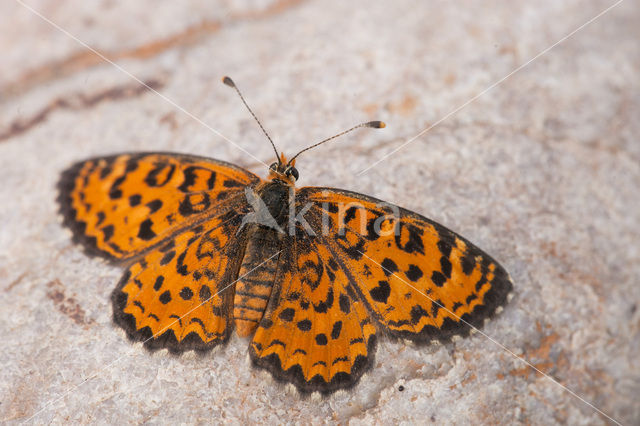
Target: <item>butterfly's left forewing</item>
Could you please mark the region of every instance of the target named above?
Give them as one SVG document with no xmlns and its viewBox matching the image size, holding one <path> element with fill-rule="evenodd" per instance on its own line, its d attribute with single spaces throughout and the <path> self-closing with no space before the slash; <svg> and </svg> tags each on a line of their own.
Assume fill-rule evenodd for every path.
<svg viewBox="0 0 640 426">
<path fill-rule="evenodd" d="M 446 341 L 453 336 L 468 334 L 471 327 L 478 327 L 500 307 L 505 304 L 512 287 L 508 274 L 495 260 L 462 237 L 444 227 L 417 214 L 361 194 L 336 189 L 307 187 L 299 190 L 297 197 L 298 209 L 311 203 L 306 217 L 314 232 L 322 236 L 323 243 L 339 261 L 351 287 L 366 305 L 373 316 L 389 334 L 420 342 L 427 342 L 433 339 Z"/>
</svg>

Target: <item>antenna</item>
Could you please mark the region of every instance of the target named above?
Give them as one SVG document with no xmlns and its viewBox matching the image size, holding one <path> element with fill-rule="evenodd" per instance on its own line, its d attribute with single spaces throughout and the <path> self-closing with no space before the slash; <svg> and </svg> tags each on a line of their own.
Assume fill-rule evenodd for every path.
<svg viewBox="0 0 640 426">
<path fill-rule="evenodd" d="M 280 164 L 280 157 L 273 141 L 269 135 L 266 131 L 261 123 L 246 102 L 243 96 L 231 78 L 227 76 L 223 76 L 222 82 L 226 85 L 233 88 L 237 93 L 246 107 L 249 111 L 264 133 L 270 142 L 276 154 L 277 159 Z"/>
<path fill-rule="evenodd" d="M 300 151 L 289 160 L 290 165 L 296 157 L 302 153 L 320 145 L 331 140 L 341 136 L 354 130 L 358 128 L 364 127 L 375 128 L 382 128 L 387 127 L 385 123 L 381 121 L 369 121 L 371 122 L 362 123 L 349 129 L 342 132 L 315 144 L 312 145 Z"/>
</svg>

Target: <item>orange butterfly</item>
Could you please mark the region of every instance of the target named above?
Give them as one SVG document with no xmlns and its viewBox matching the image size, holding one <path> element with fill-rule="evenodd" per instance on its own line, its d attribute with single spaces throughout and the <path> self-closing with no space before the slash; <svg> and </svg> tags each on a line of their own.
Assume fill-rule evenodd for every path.
<svg viewBox="0 0 640 426">
<path fill-rule="evenodd" d="M 165 348 L 176 354 L 187 350 L 206 351 L 228 340 L 234 327 L 239 336 L 253 336 L 248 350 L 255 366 L 269 371 L 277 380 L 294 384 L 303 393 L 318 391 L 325 394 L 354 385 L 372 364 L 378 334 L 404 338 L 420 343 L 449 340 L 455 335 L 467 335 L 472 327 L 478 327 L 507 301 L 512 285 L 508 274 L 494 259 L 460 236 L 425 217 L 367 196 L 339 189 L 311 187 L 293 188 L 298 176 L 294 157 L 288 162 L 282 154 L 270 167 L 267 181 L 235 165 L 207 158 L 171 153 L 132 153 L 84 160 L 64 172 L 59 183 L 59 201 L 65 224 L 73 231 L 75 241 L 83 244 L 89 254 L 102 256 L 126 266 L 126 271 L 112 295 L 114 319 L 134 341 L 141 341 L 151 350 Z M 385 127 L 383 122 L 368 122 L 356 127 Z M 238 90 L 227 76 L 223 82 Z"/>
</svg>

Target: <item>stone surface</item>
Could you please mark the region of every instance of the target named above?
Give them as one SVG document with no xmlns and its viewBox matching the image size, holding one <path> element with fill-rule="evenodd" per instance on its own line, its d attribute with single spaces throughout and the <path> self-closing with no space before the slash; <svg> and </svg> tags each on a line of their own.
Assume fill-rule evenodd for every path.
<svg viewBox="0 0 640 426">
<path fill-rule="evenodd" d="M 333 422 L 360 424 L 380 422 L 598 424 L 613 422 L 584 401 L 624 424 L 640 423 L 640 310 L 640 140 L 640 5 L 627 0 L 456 112 L 458 108 L 611 5 L 614 1 L 541 1 L 533 3 L 501 1 L 435 2 L 241 1 L 137 2 L 25 1 L 68 34 L 52 26 L 16 0 L 0 5 L 0 286 L 1 335 L 0 418 L 4 422 L 62 423 Z M 324 399 L 303 399 L 248 367 L 245 341 L 234 337 L 227 346 L 207 356 L 149 354 L 112 325 L 109 297 L 122 269 L 85 256 L 58 222 L 54 188 L 61 171 L 79 158 L 128 150 L 172 150 L 211 156 L 240 164 L 264 176 L 273 151 L 234 93 L 220 83 L 220 76 L 232 75 L 280 147 L 289 153 L 364 120 L 383 119 L 389 126 L 381 131 L 360 131 L 300 157 L 301 184 L 334 186 L 363 192 L 415 210 L 461 233 L 500 260 L 515 280 L 515 297 L 502 313 L 472 337 L 440 347 L 416 347 L 386 340 L 379 344 L 375 366 L 356 388 Z M 435 127 L 390 156 L 385 156 L 434 123 Z M 69 35 L 94 48 L 117 65 L 109 64 Z M 558 382 L 538 374 L 513 355 L 523 358 Z M 151 85 L 158 93 L 143 90 L 134 77 Z M 366 173 L 357 173 L 384 158 Z"/>
</svg>

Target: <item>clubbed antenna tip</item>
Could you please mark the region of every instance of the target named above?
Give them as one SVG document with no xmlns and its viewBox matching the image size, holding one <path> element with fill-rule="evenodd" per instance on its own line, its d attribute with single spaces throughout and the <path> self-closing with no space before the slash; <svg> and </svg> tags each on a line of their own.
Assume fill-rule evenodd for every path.
<svg viewBox="0 0 640 426">
<path fill-rule="evenodd" d="M 367 123 L 366 122 L 366 127 L 377 128 L 385 128 L 386 126 L 386 124 L 384 122 L 380 121 L 372 121 Z"/>
<path fill-rule="evenodd" d="M 231 78 L 227 76 L 225 76 L 222 78 L 222 82 L 226 85 L 231 87 L 236 88 L 235 84 Z"/>
<path fill-rule="evenodd" d="M 300 151 L 294 156 L 293 156 L 289 162 L 291 164 L 295 158 L 299 156 L 302 153 L 316 147 L 320 145 L 336 138 L 352 131 L 358 128 L 366 127 L 371 128 L 382 128 L 387 127 L 385 123 L 381 121 L 372 121 L 368 122 L 362 123 L 347 130 L 340 133 L 308 147 Z"/>
</svg>

